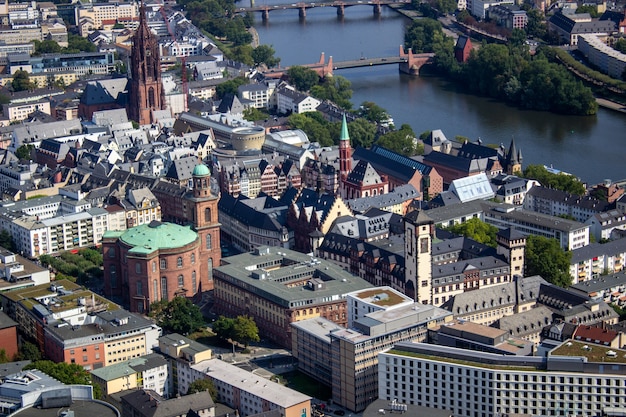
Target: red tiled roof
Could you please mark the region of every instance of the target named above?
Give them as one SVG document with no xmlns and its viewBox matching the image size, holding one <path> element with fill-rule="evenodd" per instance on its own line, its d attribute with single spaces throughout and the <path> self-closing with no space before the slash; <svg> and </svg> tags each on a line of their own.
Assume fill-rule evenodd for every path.
<svg viewBox="0 0 626 417">
<path fill-rule="evenodd" d="M 574 333 L 574 338 L 580 340 L 584 341 L 593 342 L 592 343 L 597 341 L 604 344 L 609 344 L 617 337 L 618 333 L 614 331 L 601 328 L 602 327 L 583 326 L 579 326 Z"/>
</svg>

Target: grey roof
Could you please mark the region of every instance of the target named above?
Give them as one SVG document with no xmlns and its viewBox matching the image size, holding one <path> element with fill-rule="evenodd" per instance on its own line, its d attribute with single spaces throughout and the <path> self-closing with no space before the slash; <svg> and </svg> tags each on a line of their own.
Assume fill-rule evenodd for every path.
<svg viewBox="0 0 626 417">
<path fill-rule="evenodd" d="M 198 163 L 198 158 L 194 156 L 189 156 L 173 161 L 165 177 L 181 181 L 186 181 L 192 178 L 193 170 Z"/>
<path fill-rule="evenodd" d="M 549 18 L 549 22 L 553 24 L 569 34 L 583 34 L 587 33 L 591 34 L 598 33 L 610 33 L 616 30 L 617 24 L 610 20 L 600 20 L 594 19 L 590 22 L 579 22 L 561 13 L 556 13 Z"/>
<path fill-rule="evenodd" d="M 110 364 L 110 365 L 92 370 L 91 373 L 101 380 L 110 381 L 120 378 L 126 375 L 143 372 L 152 369 L 167 366 L 168 362 L 163 356 L 157 353 L 150 353 L 150 354 L 131 359 L 120 363 Z"/>
<path fill-rule="evenodd" d="M 384 173 L 407 183 L 412 179 L 416 171 L 419 171 L 422 175 L 427 176 L 431 173 L 432 167 L 425 164 L 389 150 L 385 148 L 376 145 L 369 149 L 370 150 L 360 147 L 356 148 L 352 156 L 354 160 L 365 160 L 371 163 L 376 171 Z"/>
<path fill-rule="evenodd" d="M 147 390 L 140 390 L 121 397 L 123 404 L 126 404 L 133 409 L 133 415 L 145 417 L 174 417 L 184 415 L 191 410 L 195 412 L 216 407 L 208 391 L 204 391 L 193 394 L 166 400 L 153 391 Z"/>
<path fill-rule="evenodd" d="M 495 268 L 500 269 L 504 268 L 509 269 L 509 264 L 503 260 L 492 256 L 487 256 L 479 258 L 459 261 L 458 262 L 446 263 L 438 265 L 433 265 L 432 270 L 432 278 L 434 279 L 452 276 L 453 275 L 461 275 L 468 269 L 477 269 L 481 271 L 488 270 Z M 444 286 L 449 284 L 443 282 L 439 285 Z"/>
<path fill-rule="evenodd" d="M 0 311 L 0 329 L 3 329 L 16 326 L 18 325 L 18 323 L 11 319 L 4 311 Z"/>
<path fill-rule="evenodd" d="M 544 306 L 538 306 L 529 310 L 517 313 L 513 315 L 501 317 L 492 327 L 493 327 L 508 331 L 510 335 L 517 337 L 523 337 L 530 334 L 541 332 L 544 326 L 549 325 L 553 320 L 553 315 L 552 310 Z"/>
<path fill-rule="evenodd" d="M 284 205 L 276 207 L 273 203 L 277 201 L 270 197 L 259 197 L 252 199 L 242 195 L 236 198 L 229 194 L 222 194 L 218 204 L 220 215 L 226 215 L 231 217 L 243 224 L 249 227 L 253 227 L 264 230 L 280 231 L 286 224 L 286 218 L 288 207 Z"/>
<path fill-rule="evenodd" d="M 620 272 L 615 274 L 607 275 L 602 276 L 596 279 L 583 281 L 578 283 L 571 286 L 572 289 L 579 291 L 585 294 L 589 294 L 593 292 L 600 292 L 604 291 L 609 290 L 618 286 L 622 286 L 626 285 L 626 273 Z"/>
<path fill-rule="evenodd" d="M 23 125 L 21 125 L 13 131 L 13 135 L 16 141 L 16 145 L 20 146 L 22 144 L 49 138 L 57 138 L 82 133 L 82 126 L 79 119 L 73 119 L 71 120 L 65 120 L 46 123 L 38 123 Z"/>
<path fill-rule="evenodd" d="M 452 297 L 441 306 L 450 311 L 455 315 L 464 315 L 478 311 L 496 309 L 517 303 L 518 286 L 517 282 L 513 281 L 499 285 L 487 287 L 472 291 L 467 291 L 456 295 Z M 520 297 L 520 301 L 529 301 L 537 298 L 542 284 L 547 283 L 541 276 L 531 276 L 523 278 L 519 286 L 521 290 Z"/>
<path fill-rule="evenodd" d="M 246 253 L 221 259 L 224 264 L 214 269 L 216 279 L 223 277 L 228 277 L 229 284 L 241 287 L 286 308 L 292 308 L 295 302 L 312 302 L 313 305 L 330 297 L 341 297 L 347 293 L 371 287 L 369 283 L 362 279 L 349 273 L 331 262 L 287 249 L 263 246 L 258 248 L 254 253 Z M 307 286 L 300 286 L 293 288 L 287 287 L 285 283 L 296 279 L 300 280 L 320 278 L 324 281 L 323 288 L 314 288 Z M 258 265 L 267 265 L 265 269 Z"/>
<path fill-rule="evenodd" d="M 602 201 L 588 195 L 586 196 L 581 196 L 569 193 L 564 191 L 542 186 L 534 186 L 527 192 L 527 196 L 532 196 L 536 198 L 552 201 L 558 201 L 560 204 L 568 206 L 575 206 L 598 212 L 607 211 L 611 205 L 611 204 L 605 201 Z"/>
<path fill-rule="evenodd" d="M 447 226 L 448 221 L 462 217 L 470 218 L 476 215 L 481 218 L 484 211 L 484 207 L 481 201 L 477 200 L 468 202 L 453 205 L 434 208 L 427 211 L 429 217 L 433 220 L 435 224 L 443 224 Z"/>
<path fill-rule="evenodd" d="M 88 82 L 81 97 L 81 103 L 85 105 L 89 105 L 108 104 L 115 103 L 121 106 L 125 105 L 128 98 L 128 91 L 129 79 L 125 77 L 121 78 L 107 79 L 92 81 Z"/>
<path fill-rule="evenodd" d="M 595 257 L 606 255 L 607 256 L 613 256 L 626 252 L 626 237 L 621 239 L 613 240 L 603 244 L 596 242 L 571 251 L 572 253 L 571 264 L 576 264 L 579 262 L 589 260 Z"/>
<path fill-rule="evenodd" d="M 364 212 L 371 208 L 383 208 L 388 207 L 418 198 L 419 198 L 420 194 L 415 188 L 415 187 L 409 184 L 405 184 L 394 188 L 394 190 L 384 194 L 345 201 L 354 212 Z"/>
</svg>

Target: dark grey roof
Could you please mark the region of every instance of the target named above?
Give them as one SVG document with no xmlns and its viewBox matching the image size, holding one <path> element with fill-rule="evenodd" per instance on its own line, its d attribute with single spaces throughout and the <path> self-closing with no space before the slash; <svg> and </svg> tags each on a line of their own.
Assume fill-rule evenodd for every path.
<svg viewBox="0 0 626 417">
<path fill-rule="evenodd" d="M 612 206 L 608 202 L 599 200 L 590 196 L 580 196 L 563 191 L 541 186 L 534 186 L 527 192 L 527 196 L 532 196 L 536 198 L 552 201 L 559 201 L 561 204 L 569 206 L 575 206 L 599 212 L 607 211 Z"/>
<path fill-rule="evenodd" d="M 0 311 L 0 329 L 3 329 L 17 326 L 17 323 L 13 320 L 5 313 L 2 311 Z"/>
<path fill-rule="evenodd" d="M 287 206 L 273 207 L 272 200 L 274 199 L 270 197 L 258 197 L 254 199 L 250 199 L 243 195 L 236 198 L 228 194 L 222 194 L 218 206 L 220 214 L 230 216 L 246 226 L 257 228 L 263 230 L 280 231 L 286 224 Z"/>
<path fill-rule="evenodd" d="M 604 255 L 611 256 L 626 252 L 626 238 L 613 240 L 603 244 L 597 243 L 593 243 L 571 251 L 572 255 L 571 263 L 575 264 L 579 262 L 591 259 L 595 257 Z"/>
<path fill-rule="evenodd" d="M 150 417 L 174 417 L 182 415 L 186 415 L 189 410 L 197 412 L 201 410 L 213 408 L 215 405 L 208 391 L 204 391 L 193 394 L 166 400 L 154 392 L 149 390 L 140 390 L 121 397 L 123 404 L 126 404 L 132 408 L 135 416 Z"/>
<path fill-rule="evenodd" d="M 614 274 L 602 276 L 596 279 L 583 281 L 573 285 L 570 287 L 573 289 L 587 295 L 593 292 L 600 292 L 612 289 L 618 286 L 622 286 L 626 285 L 626 273 L 622 272 Z"/>
<path fill-rule="evenodd" d="M 427 176 L 431 173 L 432 167 L 425 164 L 389 150 L 385 148 L 375 145 L 369 150 L 358 146 L 352 155 L 354 160 L 365 160 L 371 164 L 378 172 L 382 172 L 407 183 L 414 177 L 415 171 L 419 171 L 422 175 Z"/>
<path fill-rule="evenodd" d="M 186 181 L 192 178 L 192 174 L 193 170 L 198 163 L 198 158 L 194 156 L 189 156 L 173 161 L 165 177 L 181 181 Z"/>
</svg>

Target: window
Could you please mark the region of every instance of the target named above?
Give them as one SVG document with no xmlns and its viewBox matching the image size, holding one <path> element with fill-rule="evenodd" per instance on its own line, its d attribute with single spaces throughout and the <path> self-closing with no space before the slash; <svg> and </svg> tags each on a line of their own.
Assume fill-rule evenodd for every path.
<svg viewBox="0 0 626 417">
<path fill-rule="evenodd" d="M 205 208 L 205 222 L 211 222 L 211 208 Z"/>
<path fill-rule="evenodd" d="M 196 272 L 195 269 L 192 273 L 192 292 L 196 293 L 195 292 L 197 288 Z"/>
<path fill-rule="evenodd" d="M 183 275 L 179 275 L 178 278 L 178 287 L 181 288 L 184 286 L 184 279 Z"/>
<path fill-rule="evenodd" d="M 191 264 L 195 264 L 196 259 L 195 254 L 196 253 L 191 253 Z"/>
<path fill-rule="evenodd" d="M 177 267 L 180 268 L 183 266 L 183 262 L 182 257 L 178 257 L 177 260 Z"/>
<path fill-rule="evenodd" d="M 115 256 L 115 248 L 112 247 L 108 249 L 108 254 L 109 258 L 114 258 Z"/>
<path fill-rule="evenodd" d="M 212 249 L 212 238 L 211 234 L 207 234 L 206 237 L 206 249 Z"/>
<path fill-rule="evenodd" d="M 161 277 L 161 299 L 166 301 L 168 300 L 167 285 L 167 278 L 165 277 Z"/>
<path fill-rule="evenodd" d="M 167 269 L 167 263 L 166 259 L 161 259 L 160 262 L 160 269 Z"/>
<path fill-rule="evenodd" d="M 156 272 L 156 261 L 153 261 L 152 264 L 152 272 Z"/>
<path fill-rule="evenodd" d="M 154 279 L 153 282 L 153 301 L 157 301 L 158 299 L 158 283 L 156 279 Z"/>
<path fill-rule="evenodd" d="M 141 263 L 137 262 L 135 264 L 135 270 L 137 274 L 141 274 L 142 270 Z"/>
<path fill-rule="evenodd" d="M 110 284 L 111 288 L 116 288 L 117 286 L 117 282 L 116 267 L 115 265 L 111 265 L 109 271 Z"/>
<path fill-rule="evenodd" d="M 143 294 L 142 282 L 140 281 L 139 280 L 136 284 L 137 288 L 137 294 L 138 296 L 142 296 Z"/>
<path fill-rule="evenodd" d="M 211 282 L 213 281 L 213 262 L 212 258 L 209 257 L 208 262 L 208 281 Z"/>
</svg>

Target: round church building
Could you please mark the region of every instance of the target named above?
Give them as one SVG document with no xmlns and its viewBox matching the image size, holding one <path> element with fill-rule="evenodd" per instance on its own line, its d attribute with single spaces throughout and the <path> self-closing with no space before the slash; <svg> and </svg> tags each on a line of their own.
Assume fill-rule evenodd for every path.
<svg viewBox="0 0 626 417">
<path fill-rule="evenodd" d="M 106 296 L 120 302 L 132 312 L 147 313 L 151 304 L 164 299 L 169 301 L 178 296 L 192 297 L 201 289 L 200 282 L 201 255 L 199 234 L 189 227 L 165 222 L 153 221 L 149 224 L 145 224 L 123 231 L 107 231 L 102 239 L 104 263 L 104 291 Z"/>
</svg>

